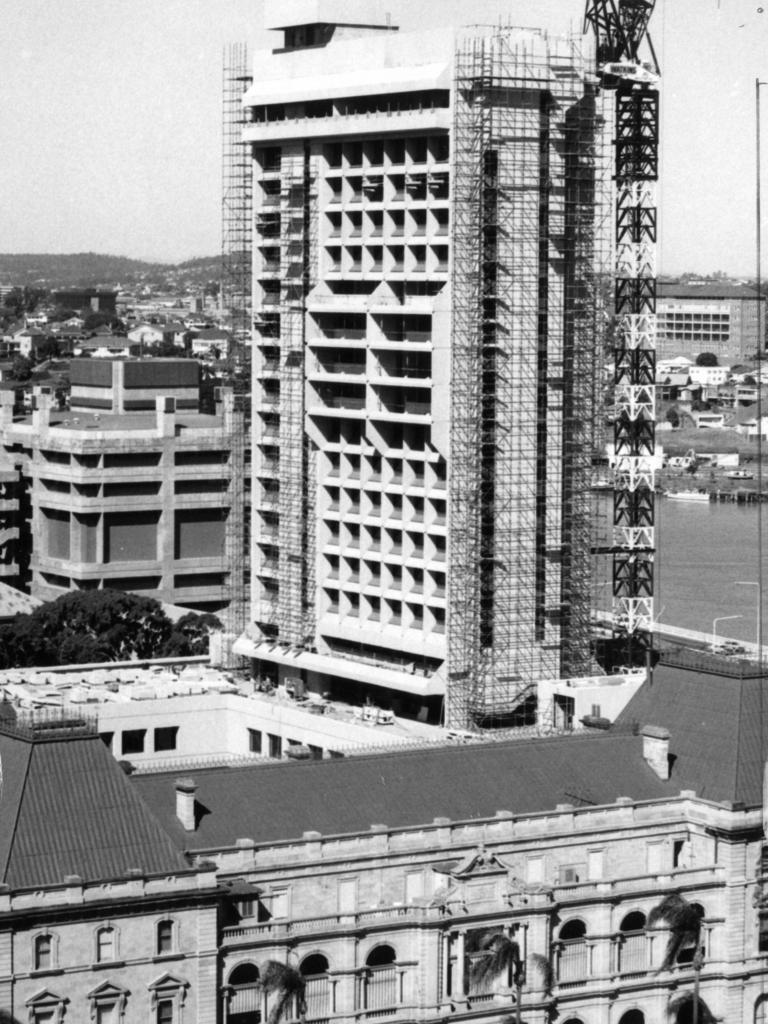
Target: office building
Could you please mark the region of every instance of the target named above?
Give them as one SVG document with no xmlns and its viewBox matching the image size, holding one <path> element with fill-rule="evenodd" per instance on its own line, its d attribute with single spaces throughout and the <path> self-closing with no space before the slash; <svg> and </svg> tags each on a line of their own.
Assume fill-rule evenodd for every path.
<svg viewBox="0 0 768 1024">
<path fill-rule="evenodd" d="M 748 286 L 722 283 L 687 284 L 661 283 L 659 287 L 657 312 L 658 316 L 657 351 L 660 359 L 682 356 L 693 359 L 703 352 L 715 354 L 721 364 L 728 366 L 753 359 L 756 353 L 765 351 L 766 310 L 764 297 L 759 299 L 756 291 Z"/>
<path fill-rule="evenodd" d="M 6 579 L 48 601 L 69 590 L 108 588 L 126 590 L 194 609 L 219 612 L 231 607 L 242 591 L 245 568 L 242 554 L 246 479 L 242 413 L 235 410 L 233 394 L 224 391 L 215 415 L 200 413 L 200 364 L 189 360 L 82 360 L 71 363 L 71 409 L 54 410 L 51 395 L 37 388 L 32 413 L 22 419 L 13 419 L 13 392 L 0 394 L 0 436 L 7 468 L 3 473 L 2 536 L 7 554 Z"/>
<path fill-rule="evenodd" d="M 321 2 L 272 5 L 267 23 L 282 34 L 274 51 L 256 54 L 245 104 L 249 119 L 243 134 L 253 153 L 254 475 L 252 625 L 238 647 L 268 677 L 360 699 L 367 695 L 434 721 L 443 711 L 452 725 L 493 725 L 531 720 L 533 679 L 589 674 L 589 458 L 594 370 L 593 280 L 597 181 L 602 165 L 600 119 L 590 59 L 578 40 L 551 39 L 538 32 L 498 28 L 401 34 L 368 3 L 357 4 L 351 25 L 348 5 Z"/>
</svg>

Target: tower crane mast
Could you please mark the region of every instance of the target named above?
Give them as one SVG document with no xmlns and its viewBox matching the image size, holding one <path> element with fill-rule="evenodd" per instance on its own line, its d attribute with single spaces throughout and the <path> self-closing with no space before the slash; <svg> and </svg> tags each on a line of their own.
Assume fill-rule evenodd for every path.
<svg viewBox="0 0 768 1024">
<path fill-rule="evenodd" d="M 584 27 L 591 26 L 597 38 L 597 74 L 601 87 L 615 94 L 614 155 L 615 208 L 614 329 L 614 401 L 617 413 L 614 424 L 613 521 L 612 554 L 613 620 L 615 633 L 627 640 L 630 660 L 651 648 L 653 613 L 653 566 L 655 547 L 655 443 L 657 182 L 659 135 L 659 69 L 647 29 L 657 0 L 587 0 Z M 641 62 L 640 49 L 646 42 L 652 61 Z"/>
</svg>

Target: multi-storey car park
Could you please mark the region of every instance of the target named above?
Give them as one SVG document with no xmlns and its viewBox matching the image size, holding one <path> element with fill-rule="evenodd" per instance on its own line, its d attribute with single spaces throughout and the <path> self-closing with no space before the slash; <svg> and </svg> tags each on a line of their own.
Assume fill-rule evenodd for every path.
<svg viewBox="0 0 768 1024">
<path fill-rule="evenodd" d="M 277 5 L 269 24 L 284 32 L 281 47 L 255 56 L 252 85 L 243 98 L 250 120 L 243 133 L 253 152 L 254 480 L 252 627 L 238 649 L 257 660 L 264 675 L 322 690 L 401 698 L 424 717 L 436 715 L 444 697 L 448 722 L 461 726 L 527 720 L 534 679 L 584 674 L 589 670 L 589 472 L 595 345 L 596 221 L 607 212 L 598 184 L 608 173 L 593 55 L 581 55 L 581 41 L 554 39 L 536 31 L 499 28 L 405 34 L 355 8 L 361 24 L 349 25 L 343 4 Z"/>
</svg>

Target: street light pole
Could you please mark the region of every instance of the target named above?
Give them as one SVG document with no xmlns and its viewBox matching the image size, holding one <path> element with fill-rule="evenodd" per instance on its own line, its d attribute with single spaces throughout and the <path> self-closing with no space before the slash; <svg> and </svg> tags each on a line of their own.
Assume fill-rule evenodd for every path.
<svg viewBox="0 0 768 1024">
<path fill-rule="evenodd" d="M 757 581 L 733 581 L 735 585 L 747 585 L 757 587 L 756 604 L 756 653 L 758 664 L 761 662 L 761 632 L 760 609 L 761 584 Z"/>
<path fill-rule="evenodd" d="M 716 627 L 719 622 L 728 620 L 744 618 L 742 615 L 730 615 L 717 617 L 713 620 L 712 633 L 712 641 L 711 645 L 713 652 L 716 645 Z"/>
</svg>

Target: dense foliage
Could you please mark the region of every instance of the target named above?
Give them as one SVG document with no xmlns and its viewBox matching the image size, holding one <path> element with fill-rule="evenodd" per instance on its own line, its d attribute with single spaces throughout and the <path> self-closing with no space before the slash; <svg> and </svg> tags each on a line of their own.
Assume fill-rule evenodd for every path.
<svg viewBox="0 0 768 1024">
<path fill-rule="evenodd" d="M 220 621 L 213 615 L 188 613 L 174 624 L 156 600 L 114 590 L 72 591 L 42 605 L 31 613 L 17 615 L 10 623 L 0 626 L 0 667 L 5 668 L 145 659 L 152 657 L 188 656 L 207 653 L 209 632 L 220 627 Z"/>
<path fill-rule="evenodd" d="M 701 352 L 696 358 L 696 365 L 704 367 L 716 367 L 719 365 L 717 355 L 710 352 Z"/>
</svg>

